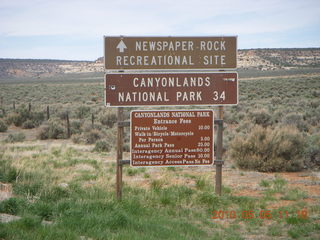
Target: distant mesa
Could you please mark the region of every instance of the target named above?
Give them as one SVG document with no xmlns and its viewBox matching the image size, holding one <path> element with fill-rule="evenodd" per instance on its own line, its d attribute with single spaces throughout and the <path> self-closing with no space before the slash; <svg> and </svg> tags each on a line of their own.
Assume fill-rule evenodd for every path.
<svg viewBox="0 0 320 240">
<path fill-rule="evenodd" d="M 102 64 L 104 63 L 104 57 L 102 57 L 98 58 L 95 62 L 95 63 Z"/>
<path fill-rule="evenodd" d="M 315 68 L 320 68 L 320 48 L 301 48 L 303 49 L 295 48 L 288 48 L 284 49 L 254 49 L 238 50 L 238 56 L 237 63 L 238 69 L 255 69 L 261 71 L 269 71 L 281 69 L 290 69 L 310 67 Z M 21 78 L 25 77 L 32 78 L 44 78 L 53 76 L 57 74 L 76 73 L 85 73 L 104 72 L 104 57 L 100 57 L 94 61 L 79 61 L 57 60 L 18 59 L 0 59 L 0 79 L 13 78 Z"/>
</svg>

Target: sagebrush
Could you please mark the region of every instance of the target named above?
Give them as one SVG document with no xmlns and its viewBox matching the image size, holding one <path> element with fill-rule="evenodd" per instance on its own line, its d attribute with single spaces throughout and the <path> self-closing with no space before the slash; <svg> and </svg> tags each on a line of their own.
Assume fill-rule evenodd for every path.
<svg viewBox="0 0 320 240">
<path fill-rule="evenodd" d="M 277 127 L 273 129 L 272 127 L 265 128 L 256 125 L 247 136 L 238 136 L 230 143 L 230 154 L 240 168 L 245 169 L 257 170 L 262 172 L 283 171 L 297 171 L 302 169 L 304 164 L 303 155 L 305 148 L 305 140 L 302 134 L 294 127 Z"/>
</svg>

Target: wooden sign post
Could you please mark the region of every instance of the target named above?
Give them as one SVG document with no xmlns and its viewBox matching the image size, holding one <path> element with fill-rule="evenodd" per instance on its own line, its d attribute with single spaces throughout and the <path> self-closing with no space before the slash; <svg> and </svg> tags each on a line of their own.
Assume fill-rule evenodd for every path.
<svg viewBox="0 0 320 240">
<path fill-rule="evenodd" d="M 124 110 L 121 106 L 120 108 L 119 106 L 117 115 L 118 117 L 118 125 L 117 144 L 117 156 L 116 175 L 116 195 L 118 200 L 121 200 L 122 196 L 122 170 L 123 150 L 123 144 L 124 130 L 124 126 L 120 123 L 124 121 Z"/>
<path fill-rule="evenodd" d="M 214 163 L 216 166 L 215 189 L 215 192 L 216 194 L 221 196 L 222 180 L 222 168 L 223 162 L 222 158 L 223 150 L 223 106 L 219 106 L 218 109 L 218 117 L 219 121 L 217 135 L 217 142 L 216 159 Z"/>
</svg>

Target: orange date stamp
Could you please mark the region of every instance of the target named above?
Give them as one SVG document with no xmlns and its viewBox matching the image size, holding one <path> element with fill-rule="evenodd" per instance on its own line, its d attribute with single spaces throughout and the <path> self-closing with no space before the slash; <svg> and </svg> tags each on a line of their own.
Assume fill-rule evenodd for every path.
<svg viewBox="0 0 320 240">
<path fill-rule="evenodd" d="M 303 210 L 298 210 L 294 212 L 285 211 L 277 210 L 279 211 L 271 210 L 247 210 L 241 211 L 229 210 L 231 211 L 216 210 L 212 211 L 212 214 L 211 219 L 222 219 L 220 220 L 227 219 L 263 219 L 270 220 L 276 218 L 280 218 L 280 219 L 284 218 L 295 217 L 302 219 L 308 219 L 308 213 L 307 209 L 301 209 Z"/>
</svg>

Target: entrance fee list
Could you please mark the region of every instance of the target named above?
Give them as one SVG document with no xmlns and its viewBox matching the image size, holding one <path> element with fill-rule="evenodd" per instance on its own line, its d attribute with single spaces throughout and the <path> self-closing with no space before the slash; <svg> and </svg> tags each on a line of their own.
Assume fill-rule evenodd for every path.
<svg viewBox="0 0 320 240">
<path fill-rule="evenodd" d="M 131 166 L 178 166 L 187 165 L 191 166 L 204 165 L 213 165 L 213 160 L 214 130 L 213 126 L 214 120 L 214 115 L 212 110 L 206 110 L 186 111 L 182 110 L 176 111 L 131 111 Z"/>
</svg>

